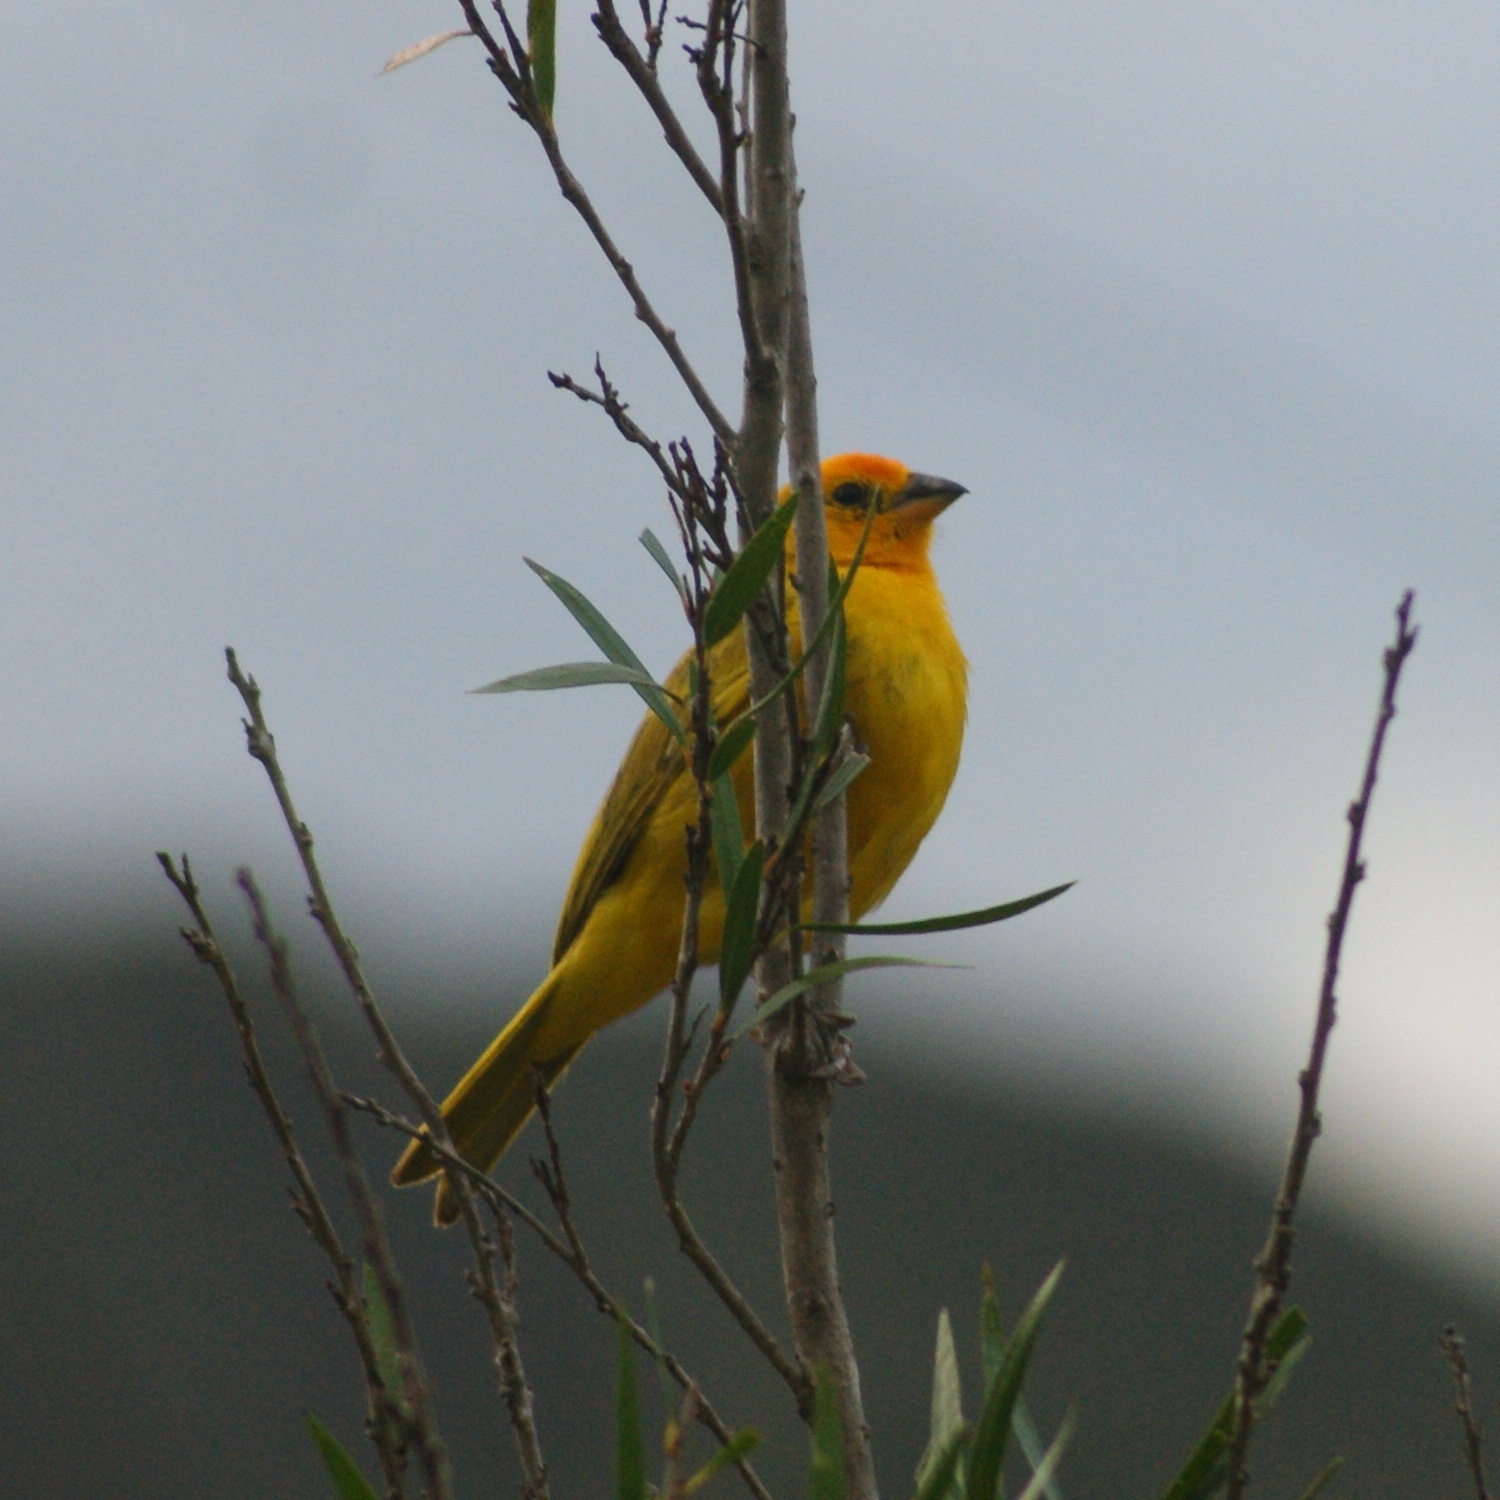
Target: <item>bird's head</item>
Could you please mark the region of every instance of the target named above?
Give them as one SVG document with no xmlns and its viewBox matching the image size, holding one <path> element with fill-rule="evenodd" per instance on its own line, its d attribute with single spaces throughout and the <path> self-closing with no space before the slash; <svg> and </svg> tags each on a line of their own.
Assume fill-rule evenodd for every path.
<svg viewBox="0 0 1500 1500">
<path fill-rule="evenodd" d="M 842 569 L 850 564 L 868 520 L 869 530 L 861 566 L 898 567 L 924 566 L 934 518 L 966 491 L 964 485 L 909 470 L 897 461 L 874 455 L 849 452 L 824 459 L 822 466 L 825 523 L 831 560 Z"/>
</svg>

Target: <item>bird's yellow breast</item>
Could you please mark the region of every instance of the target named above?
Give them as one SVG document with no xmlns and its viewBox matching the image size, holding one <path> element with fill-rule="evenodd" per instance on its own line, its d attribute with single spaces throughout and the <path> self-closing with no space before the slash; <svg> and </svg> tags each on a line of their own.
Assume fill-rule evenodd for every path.
<svg viewBox="0 0 1500 1500">
<path fill-rule="evenodd" d="M 966 665 L 924 555 L 912 567 L 866 566 L 859 569 L 846 599 L 846 713 L 870 763 L 847 791 L 851 914 L 856 920 L 884 898 L 910 862 L 940 811 L 957 770 L 966 714 Z M 652 715 L 646 715 L 581 850 L 559 928 L 555 961 L 571 986 L 591 995 L 590 1030 L 633 1009 L 668 983 L 675 961 L 682 921 L 686 829 L 697 817 L 696 791 L 681 754 Z M 743 637 L 737 631 L 713 649 L 714 714 L 725 724 L 749 706 Z M 723 898 L 711 868 L 699 915 L 699 960 L 717 962 L 723 919 Z M 753 756 L 746 752 L 731 773 L 747 842 L 754 834 Z M 802 651 L 794 594 L 788 598 L 788 626 L 794 658 Z M 687 658 L 667 678 L 674 691 L 687 691 Z M 561 1027 L 569 1013 L 563 1006 L 553 1020 Z"/>
<path fill-rule="evenodd" d="M 930 569 L 861 568 L 850 590 L 845 609 L 847 631 L 846 706 L 854 731 L 872 762 L 850 787 L 848 798 L 852 914 L 857 918 L 882 901 L 908 864 L 942 808 L 958 767 L 965 722 L 967 667 Z"/>
</svg>

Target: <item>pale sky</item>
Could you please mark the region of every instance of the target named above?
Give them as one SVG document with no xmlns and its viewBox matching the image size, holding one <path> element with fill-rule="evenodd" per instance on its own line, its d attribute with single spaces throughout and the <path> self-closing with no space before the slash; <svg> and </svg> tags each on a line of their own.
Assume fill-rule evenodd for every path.
<svg viewBox="0 0 1500 1500">
<path fill-rule="evenodd" d="M 825 445 L 878 450 L 967 484 L 934 553 L 973 670 L 969 741 L 947 812 L 886 910 L 903 915 L 992 902 L 1075 876 L 1078 890 L 1014 927 L 912 950 L 974 964 L 962 979 L 918 977 L 867 1017 L 969 1060 L 1022 1057 L 1095 1098 L 1149 1089 L 1213 1137 L 1279 1150 L 1311 1014 L 1323 931 L 1396 599 L 1411 584 L 1423 632 L 1394 730 L 1351 942 L 1318 1168 L 1331 1192 L 1500 1283 L 1500 339 L 1500 14 L 1480 4 L 1098 3 L 899 5 L 827 0 L 793 7 L 794 80 Z M 652 473 L 544 374 L 588 371 L 596 350 L 648 426 L 702 437 L 683 398 L 468 41 L 376 81 L 389 53 L 459 20 L 441 0 L 124 0 L 107 7 L 5 0 L 0 113 L 0 311 L 7 388 L 0 406 L 0 714 L 5 900 L 151 883 L 150 850 L 186 847 L 220 877 L 242 856 L 291 879 L 258 771 L 244 759 L 219 651 L 231 641 L 262 682 L 287 766 L 338 886 L 387 935 L 484 956 L 514 927 L 550 924 L 576 845 L 638 713 L 627 689 L 498 701 L 463 696 L 475 683 L 591 650 L 520 560 L 530 554 L 578 582 L 663 671 L 682 645 L 681 619 L 635 534 L 666 517 Z M 557 118 L 566 150 L 723 404 L 738 405 L 724 256 L 712 223 L 576 7 L 562 6 Z M 684 85 L 674 33 L 663 64 Z"/>
</svg>

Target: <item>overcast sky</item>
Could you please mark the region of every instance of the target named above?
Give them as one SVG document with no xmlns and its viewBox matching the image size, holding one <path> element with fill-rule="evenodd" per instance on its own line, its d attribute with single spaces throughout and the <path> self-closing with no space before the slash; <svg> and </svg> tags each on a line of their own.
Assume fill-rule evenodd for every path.
<svg viewBox="0 0 1500 1500">
<path fill-rule="evenodd" d="M 1079 889 L 1024 924 L 917 951 L 963 956 L 973 975 L 911 980 L 905 1009 L 874 1003 L 870 1024 L 916 1025 L 956 1056 L 1034 1057 L 1096 1095 L 1150 1086 L 1217 1136 L 1279 1147 L 1289 1120 L 1344 831 L 1399 591 L 1414 585 L 1422 627 L 1377 804 L 1334 1050 L 1321 1170 L 1334 1190 L 1500 1281 L 1500 294 L 1500 14 L 1481 4 L 819 2 L 793 6 L 794 87 L 826 447 L 881 450 L 971 488 L 944 520 L 935 558 L 973 668 L 969 740 L 948 809 L 888 911 L 984 904 L 1077 876 Z M 405 942 L 492 953 L 515 925 L 550 925 L 579 838 L 638 713 L 626 689 L 502 701 L 463 696 L 493 676 L 590 654 L 587 642 L 520 562 L 530 554 L 575 579 L 663 671 L 683 644 L 680 617 L 635 534 L 666 519 L 653 474 L 543 373 L 588 370 L 597 348 L 643 421 L 664 435 L 701 430 L 469 41 L 377 82 L 385 57 L 458 18 L 441 0 L 120 0 L 111 6 L 0 0 L 0 308 L 6 389 L 0 408 L 0 723 L 6 898 L 151 880 L 150 849 L 186 847 L 220 878 L 242 856 L 287 872 L 259 772 L 245 760 L 219 653 L 231 641 L 263 683 L 284 759 L 340 889 Z M 689 351 L 732 411 L 737 369 L 720 240 L 575 4 L 562 6 L 557 117 L 565 148 Z M 664 59 L 688 108 L 674 32 Z"/>
</svg>

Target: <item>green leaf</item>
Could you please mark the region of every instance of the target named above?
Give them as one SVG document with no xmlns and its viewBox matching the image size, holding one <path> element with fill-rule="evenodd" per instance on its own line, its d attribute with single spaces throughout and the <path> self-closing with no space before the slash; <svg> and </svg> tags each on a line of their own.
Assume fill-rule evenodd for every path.
<svg viewBox="0 0 1500 1500">
<path fill-rule="evenodd" d="M 550 123 L 552 118 L 555 92 L 555 62 L 556 0 L 528 0 L 527 23 L 529 64 L 533 84 L 542 112 Z"/>
<path fill-rule="evenodd" d="M 813 818 L 838 796 L 844 793 L 853 782 L 870 765 L 870 757 L 859 751 L 846 756 L 829 777 L 813 801 L 809 813 Z"/>
<path fill-rule="evenodd" d="M 726 773 L 712 783 L 710 813 L 712 838 L 721 891 L 727 900 L 744 857 L 745 848 L 735 792 L 731 778 Z"/>
<path fill-rule="evenodd" d="M 844 717 L 845 685 L 845 632 L 841 616 L 835 627 L 828 666 L 828 674 L 824 684 L 810 741 L 807 765 L 802 783 L 788 816 L 787 830 L 801 830 L 810 810 L 809 806 Z"/>
<path fill-rule="evenodd" d="M 661 1334 L 656 1301 L 656 1285 L 652 1276 L 648 1275 L 643 1280 L 643 1325 L 655 1348 L 654 1361 L 663 1398 L 670 1411 L 672 1403 L 672 1390 L 665 1362 L 664 1343 Z"/>
<path fill-rule="evenodd" d="M 468 691 L 472 694 L 499 694 L 523 691 L 546 691 L 605 684 L 627 683 L 638 688 L 653 687 L 665 692 L 649 675 L 630 667 L 608 662 L 574 662 L 536 669 L 500 679 Z"/>
<path fill-rule="evenodd" d="M 963 1493 L 961 1470 L 962 1455 L 969 1435 L 969 1428 L 961 1422 L 950 1434 L 946 1442 L 936 1449 L 930 1447 L 918 1472 L 917 1500 L 949 1500 L 950 1496 L 957 1500 Z"/>
<path fill-rule="evenodd" d="M 1316 1500 L 1340 1469 L 1344 1461 L 1343 1456 L 1337 1456 L 1318 1474 L 1301 1498 L 1301 1500 Z"/>
<path fill-rule="evenodd" d="M 840 960 L 816 968 L 795 979 L 768 998 L 734 1034 L 731 1039 L 737 1040 L 772 1017 L 801 994 L 841 975 L 866 969 L 893 967 L 923 967 L 945 969 L 960 969 L 967 966 L 892 956 L 863 956 Z"/>
<path fill-rule="evenodd" d="M 1209 1428 L 1190 1455 L 1166 1492 L 1163 1500 L 1208 1500 L 1227 1483 L 1227 1453 L 1233 1435 L 1235 1398 L 1233 1390 L 1223 1402 Z M 1269 1413 L 1294 1368 L 1310 1345 L 1307 1318 L 1294 1306 L 1283 1313 L 1266 1338 L 1266 1357 L 1274 1372 L 1256 1402 L 1254 1413 L 1257 1421 Z"/>
<path fill-rule="evenodd" d="M 720 1012 L 727 1015 L 733 1008 L 754 963 L 756 942 L 756 922 L 764 860 L 764 844 L 757 839 L 745 854 L 737 870 L 726 898 L 719 960 Z"/>
<path fill-rule="evenodd" d="M 991 1267 L 986 1263 L 981 1268 L 982 1292 L 980 1314 L 980 1335 L 983 1377 L 987 1390 L 1004 1358 L 1005 1336 Z M 1045 1461 L 1045 1450 L 1023 1396 L 1018 1396 L 1012 1418 L 1012 1430 L 1033 1472 L 1037 1472 Z M 1048 1500 L 1061 1500 L 1060 1492 L 1050 1476 L 1044 1487 Z"/>
<path fill-rule="evenodd" d="M 944 1308 L 939 1315 L 935 1354 L 930 1423 L 930 1438 L 935 1443 L 945 1442 L 963 1422 L 960 1378 L 950 1316 Z"/>
<path fill-rule="evenodd" d="M 810 758 L 814 763 L 822 761 L 831 751 L 844 718 L 846 667 L 846 626 L 840 609 L 834 627 L 827 674 L 820 697 L 810 749 Z"/>
<path fill-rule="evenodd" d="M 312 1413 L 305 1413 L 305 1420 L 340 1500 L 378 1500 L 376 1492 L 339 1442 Z"/>
<path fill-rule="evenodd" d="M 811 1466 L 808 1490 L 809 1500 L 846 1500 L 843 1440 L 833 1385 L 826 1368 L 819 1367 L 815 1374 L 814 1408 L 811 1429 Z"/>
<path fill-rule="evenodd" d="M 686 735 L 663 689 L 656 685 L 640 659 L 603 615 L 574 585 L 527 557 L 525 562 L 565 606 L 610 662 L 638 671 L 651 685 L 632 683 L 636 691 L 662 722 L 680 746 L 686 747 Z"/>
<path fill-rule="evenodd" d="M 1274 1364 L 1274 1370 L 1253 1406 L 1257 1422 L 1269 1414 L 1279 1399 L 1294 1369 L 1311 1347 L 1311 1337 L 1306 1332 L 1306 1319 L 1298 1309 L 1290 1309 L 1295 1315 L 1295 1321 L 1291 1326 L 1296 1332 L 1284 1334 L 1275 1349 L 1268 1338 L 1268 1356 Z M 1287 1321 L 1285 1315 L 1277 1327 Z"/>
<path fill-rule="evenodd" d="M 1046 1456 L 1041 1439 L 1023 1396 L 1018 1398 L 1012 1420 L 1012 1429 L 1034 1474 L 1042 1471 Z M 1042 1483 L 1042 1489 L 1048 1500 L 1063 1500 L 1053 1472 L 1049 1469 Z"/>
<path fill-rule="evenodd" d="M 873 509 L 867 512 L 865 523 L 849 566 L 835 590 L 830 595 L 828 612 L 810 642 L 806 643 L 802 654 L 783 679 L 762 698 L 751 705 L 735 722 L 757 715 L 790 688 L 805 670 L 811 657 L 827 637 L 840 617 L 842 606 L 860 566 L 874 513 Z M 830 578 L 838 576 L 836 570 L 830 562 Z"/>
<path fill-rule="evenodd" d="M 960 1378 L 949 1313 L 944 1308 L 939 1314 L 934 1362 L 929 1441 L 916 1470 L 917 1494 L 924 1500 L 945 1500 L 959 1470 L 963 1437 L 968 1433 L 962 1414 Z M 940 1485 L 933 1480 L 934 1472 L 946 1464 L 945 1480 Z"/>
<path fill-rule="evenodd" d="M 1017 1500 L 1040 1500 L 1042 1494 L 1052 1494 L 1052 1481 L 1063 1453 L 1071 1437 L 1075 1422 L 1075 1414 L 1070 1410 L 1052 1443 L 1045 1453 L 1035 1465 L 1032 1477 Z"/>
<path fill-rule="evenodd" d="M 639 540 L 644 548 L 661 569 L 672 584 L 679 598 L 685 601 L 686 597 L 683 581 L 665 547 L 650 528 L 644 528 L 640 534 Z"/>
<path fill-rule="evenodd" d="M 838 932 L 854 935 L 905 935 L 951 931 L 997 923 L 1044 904 L 1070 889 L 1077 882 L 1069 882 L 1036 894 L 997 906 L 974 911 L 905 922 L 881 924 L 801 924 L 803 931 Z"/>
<path fill-rule="evenodd" d="M 615 1413 L 615 1500 L 649 1500 L 635 1378 L 633 1343 L 628 1326 L 622 1316 L 617 1322 L 617 1371 Z"/>
<path fill-rule="evenodd" d="M 750 537 L 716 586 L 706 605 L 703 623 L 704 639 L 711 646 L 728 635 L 738 624 L 783 552 L 785 537 L 796 510 L 798 496 L 794 492 Z"/>
<path fill-rule="evenodd" d="M 721 732 L 710 758 L 707 771 L 707 779 L 712 783 L 728 773 L 754 738 L 756 723 L 755 719 L 747 714 L 736 719 Z"/>
<path fill-rule="evenodd" d="M 1044 1281 L 1016 1325 L 986 1393 L 984 1407 L 977 1423 L 969 1454 L 967 1500 L 996 1500 L 1003 1460 L 1015 1408 L 1044 1313 L 1062 1274 L 1064 1263 L 1059 1263 Z"/>
<path fill-rule="evenodd" d="M 1006 1343 L 992 1269 L 987 1262 L 981 1265 L 980 1340 L 984 1389 L 989 1389 L 1003 1361 Z"/>
<path fill-rule="evenodd" d="M 681 1494 L 686 1496 L 694 1493 L 726 1467 L 740 1462 L 760 1444 L 760 1436 L 754 1429 L 744 1428 L 735 1433 L 705 1464 L 682 1484 Z"/>
<path fill-rule="evenodd" d="M 394 1323 L 379 1280 L 370 1266 L 366 1264 L 363 1269 L 362 1287 L 366 1322 L 379 1374 L 388 1395 L 401 1413 L 409 1417 L 410 1412 L 396 1350 Z"/>
</svg>

